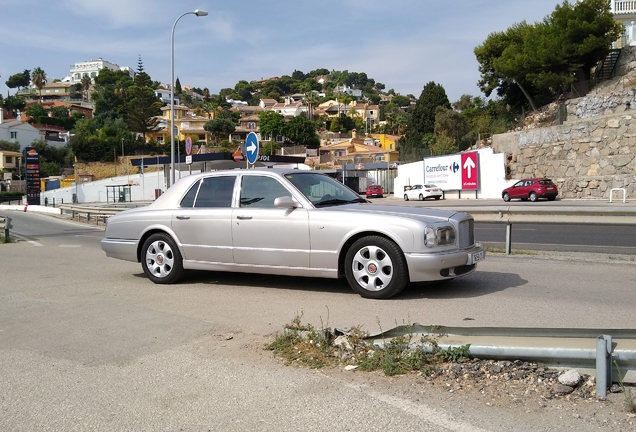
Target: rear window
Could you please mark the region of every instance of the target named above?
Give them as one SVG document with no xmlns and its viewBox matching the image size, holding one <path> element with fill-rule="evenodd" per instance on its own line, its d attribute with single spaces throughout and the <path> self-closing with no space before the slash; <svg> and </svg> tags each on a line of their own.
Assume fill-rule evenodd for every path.
<svg viewBox="0 0 636 432">
<path fill-rule="evenodd" d="M 538 183 L 544 185 L 553 184 L 552 180 L 550 179 L 545 179 L 543 180 L 539 180 Z"/>
</svg>

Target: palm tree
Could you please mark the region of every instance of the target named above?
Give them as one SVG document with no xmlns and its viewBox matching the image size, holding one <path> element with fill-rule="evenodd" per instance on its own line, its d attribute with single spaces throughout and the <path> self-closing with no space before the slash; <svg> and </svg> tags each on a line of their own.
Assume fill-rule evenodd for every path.
<svg viewBox="0 0 636 432">
<path fill-rule="evenodd" d="M 88 100 L 88 92 L 92 83 L 92 79 L 87 75 L 83 75 L 81 79 L 81 87 L 84 94 L 86 100 Z"/>
<path fill-rule="evenodd" d="M 32 71 L 31 76 L 31 80 L 32 82 L 39 91 L 40 99 L 41 101 L 41 89 L 43 88 L 47 81 L 46 73 L 39 67 L 37 67 Z"/>
<path fill-rule="evenodd" d="M 305 98 L 304 100 L 308 107 L 308 116 L 309 120 L 313 121 L 313 111 L 314 107 L 319 101 L 318 95 L 314 91 L 310 91 L 310 92 L 305 93 Z"/>
</svg>

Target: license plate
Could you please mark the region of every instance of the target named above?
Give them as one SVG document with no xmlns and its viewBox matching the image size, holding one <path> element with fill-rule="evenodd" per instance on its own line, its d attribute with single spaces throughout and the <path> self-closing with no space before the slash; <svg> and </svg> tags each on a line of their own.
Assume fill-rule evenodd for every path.
<svg viewBox="0 0 636 432">
<path fill-rule="evenodd" d="M 467 264 L 474 264 L 484 259 L 485 257 L 485 251 L 482 251 L 478 252 L 469 254 L 469 263 Z"/>
</svg>

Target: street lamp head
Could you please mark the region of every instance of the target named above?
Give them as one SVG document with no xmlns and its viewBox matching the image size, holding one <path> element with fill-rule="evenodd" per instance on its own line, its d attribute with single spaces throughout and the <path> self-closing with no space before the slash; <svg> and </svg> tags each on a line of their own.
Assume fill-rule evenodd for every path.
<svg viewBox="0 0 636 432">
<path fill-rule="evenodd" d="M 194 11 L 194 14 L 198 16 L 207 16 L 208 14 L 208 12 L 204 10 L 200 10 L 198 9 Z"/>
</svg>

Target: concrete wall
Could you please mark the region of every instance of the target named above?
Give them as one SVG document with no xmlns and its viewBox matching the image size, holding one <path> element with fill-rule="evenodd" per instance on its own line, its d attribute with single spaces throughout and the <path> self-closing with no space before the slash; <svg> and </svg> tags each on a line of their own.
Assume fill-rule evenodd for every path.
<svg viewBox="0 0 636 432">
<path fill-rule="evenodd" d="M 144 175 L 137 174 L 128 176 L 120 176 L 98 181 L 79 184 L 76 188 L 75 186 L 46 191 L 41 192 L 41 202 L 47 197 L 49 205 L 52 205 L 54 201 L 57 203 L 72 203 L 73 194 L 77 194 L 78 199 L 78 203 L 96 203 L 100 202 L 105 203 L 107 200 L 107 186 L 131 184 L 131 201 L 151 201 L 155 199 L 155 189 L 160 189 L 165 192 L 165 183 L 163 171 L 145 173 Z M 182 173 L 182 177 L 188 175 L 188 173 Z"/>
</svg>

